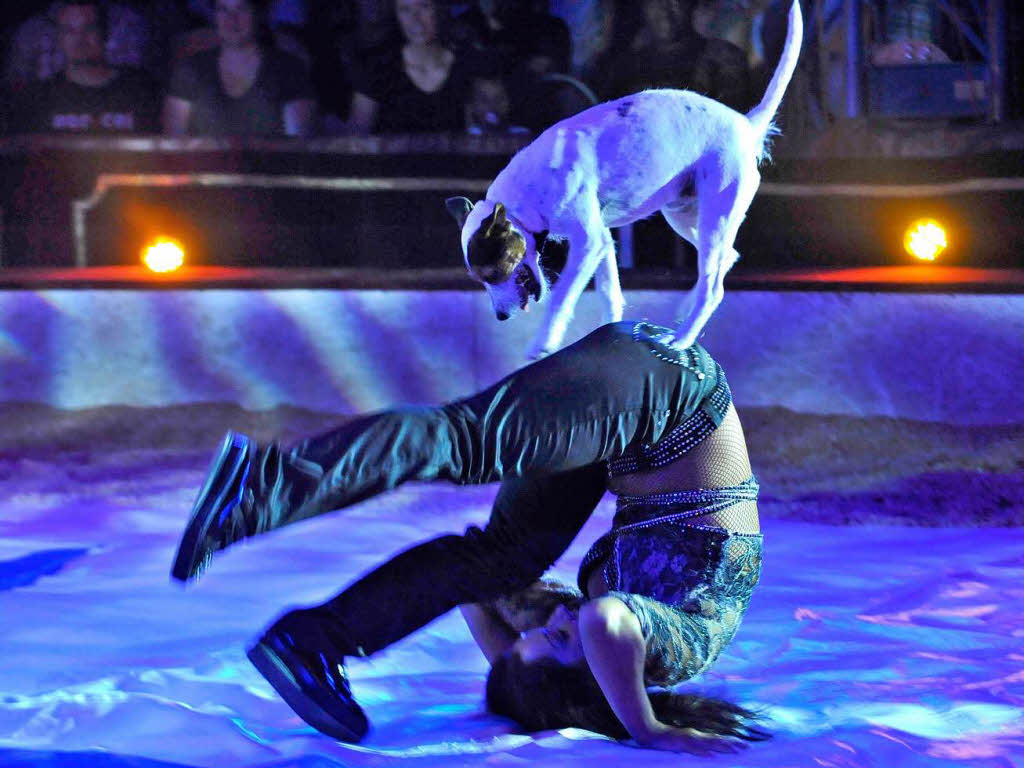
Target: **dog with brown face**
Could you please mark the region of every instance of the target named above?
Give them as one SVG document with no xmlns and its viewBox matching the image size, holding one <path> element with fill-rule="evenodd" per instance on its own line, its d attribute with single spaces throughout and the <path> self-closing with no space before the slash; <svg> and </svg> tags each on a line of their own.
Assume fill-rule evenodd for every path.
<svg viewBox="0 0 1024 768">
<path fill-rule="evenodd" d="M 527 354 L 534 359 L 555 351 L 561 344 L 582 292 L 592 277 L 600 297 L 604 322 L 621 320 L 624 303 L 610 230 L 660 212 L 674 231 L 698 249 L 698 279 L 677 314 L 677 325 L 664 342 L 680 348 L 692 345 L 723 296 L 724 276 L 739 257 L 732 245 L 760 182 L 759 163 L 768 156 L 767 140 L 775 131 L 772 121 L 794 71 L 802 40 L 802 19 L 798 1 L 793 1 L 789 14 L 787 38 L 778 65 L 760 103 L 745 115 L 694 92 L 667 89 L 649 90 L 595 106 L 552 126 L 514 156 L 475 205 L 465 198 L 449 198 L 446 206 L 461 228 L 461 243 L 467 269 L 486 289 L 499 321 L 529 308 L 530 301 L 548 302 L 544 320 Z M 553 287 L 547 278 L 537 249 L 541 235 L 569 241 L 566 265 Z"/>
<path fill-rule="evenodd" d="M 529 299 L 541 301 L 546 284 L 542 280 L 535 234 L 521 230 L 510 222 L 503 203 L 495 203 L 465 244 L 466 265 L 471 275 L 482 283 L 490 295 L 498 319 L 503 321 L 509 318 L 516 308 L 529 311 Z M 470 214 L 472 205 L 464 198 L 450 198 L 448 208 L 457 221 L 464 223 Z"/>
</svg>

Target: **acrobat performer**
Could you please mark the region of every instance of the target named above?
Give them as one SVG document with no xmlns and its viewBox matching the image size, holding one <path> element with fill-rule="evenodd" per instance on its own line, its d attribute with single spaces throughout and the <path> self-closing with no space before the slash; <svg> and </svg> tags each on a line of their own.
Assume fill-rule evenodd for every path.
<svg viewBox="0 0 1024 768">
<path fill-rule="evenodd" d="M 647 686 L 672 686 L 706 669 L 734 636 L 759 576 L 762 547 L 756 504 L 758 485 L 752 475 L 743 434 L 722 369 L 699 344 L 680 350 L 667 344 L 671 331 L 644 323 L 622 322 L 603 326 L 575 344 L 514 373 L 476 395 L 435 407 L 403 407 L 362 416 L 287 449 L 229 432 L 209 472 L 179 546 L 171 575 L 182 581 L 198 578 L 216 553 L 241 540 L 359 502 L 408 481 L 446 480 L 463 485 L 503 481 L 487 527 L 428 541 L 403 552 L 320 606 L 291 610 L 276 620 L 247 652 L 250 660 L 298 714 L 320 731 L 344 741 L 361 741 L 369 725 L 349 688 L 344 659 L 374 654 L 460 604 L 477 640 L 494 665 L 488 685 L 492 708 L 532 728 L 576 723 L 656 748 L 703 751 L 729 744 L 718 737 L 756 739 L 766 735 L 751 724 L 750 712 L 726 702 L 694 696 L 672 699 L 648 695 Z M 556 610 L 553 620 L 518 639 L 514 623 L 483 606 L 527 588 L 563 553 L 607 489 L 618 496 L 613 528 L 596 542 L 582 562 L 578 580 L 582 601 L 578 611 Z M 556 666 L 584 681 L 575 695 L 615 715 L 610 722 L 573 714 L 581 708 L 558 703 L 561 673 L 551 673 Z"/>
</svg>

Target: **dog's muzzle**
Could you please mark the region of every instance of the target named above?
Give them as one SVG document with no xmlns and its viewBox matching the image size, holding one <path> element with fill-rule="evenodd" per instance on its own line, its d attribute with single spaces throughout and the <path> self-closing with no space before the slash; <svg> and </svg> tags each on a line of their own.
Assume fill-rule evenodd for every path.
<svg viewBox="0 0 1024 768">
<path fill-rule="evenodd" d="M 531 297 L 535 301 L 539 301 L 541 294 L 541 286 L 531 270 L 525 264 L 521 264 L 513 275 L 514 282 L 518 297 L 519 308 L 525 310 Z M 502 309 L 495 308 L 496 318 L 500 321 L 509 320 L 511 313 Z"/>
</svg>

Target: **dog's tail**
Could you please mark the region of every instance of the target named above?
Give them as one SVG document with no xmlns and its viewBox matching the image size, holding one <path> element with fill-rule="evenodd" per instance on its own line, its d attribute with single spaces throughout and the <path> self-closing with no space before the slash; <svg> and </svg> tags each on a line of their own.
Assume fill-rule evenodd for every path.
<svg viewBox="0 0 1024 768">
<path fill-rule="evenodd" d="M 772 78 L 760 103 L 748 112 L 746 116 L 761 139 L 760 160 L 767 155 L 767 139 L 777 132 L 772 121 L 781 103 L 783 96 L 795 70 L 802 44 L 803 32 L 803 22 L 799 0 L 793 0 L 788 17 L 788 30 L 782 53 Z"/>
</svg>

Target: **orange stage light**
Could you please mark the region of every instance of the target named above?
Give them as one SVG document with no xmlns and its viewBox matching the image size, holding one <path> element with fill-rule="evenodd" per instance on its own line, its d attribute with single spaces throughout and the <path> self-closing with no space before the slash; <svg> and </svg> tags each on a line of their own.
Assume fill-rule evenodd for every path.
<svg viewBox="0 0 1024 768">
<path fill-rule="evenodd" d="M 148 244 L 143 250 L 142 257 L 143 262 L 152 272 L 163 273 L 171 272 L 180 268 L 184 263 L 184 250 L 178 242 L 165 238 L 160 238 Z"/>
<path fill-rule="evenodd" d="M 939 254 L 947 247 L 948 243 L 945 230 L 939 222 L 933 219 L 919 219 L 910 224 L 904 235 L 904 247 L 909 254 L 920 260 L 927 261 L 934 261 Z"/>
</svg>

